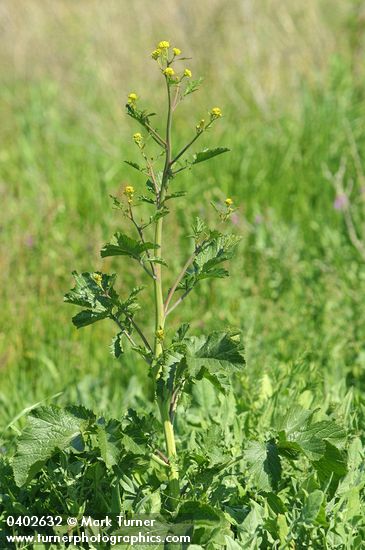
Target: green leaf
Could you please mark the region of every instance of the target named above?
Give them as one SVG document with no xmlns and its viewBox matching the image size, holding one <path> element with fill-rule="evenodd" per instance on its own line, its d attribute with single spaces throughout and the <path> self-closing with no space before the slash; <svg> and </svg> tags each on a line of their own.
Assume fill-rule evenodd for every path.
<svg viewBox="0 0 365 550">
<path fill-rule="evenodd" d="M 115 274 L 111 275 L 103 274 L 99 272 L 92 273 L 86 272 L 79 274 L 74 270 L 73 275 L 76 283 L 74 288 L 64 295 L 64 300 L 65 302 L 80 306 L 89 308 L 101 313 L 102 312 L 109 307 L 117 303 L 117 295 L 113 287 L 116 278 Z M 101 277 L 100 283 L 98 283 L 98 277 Z"/>
<path fill-rule="evenodd" d="M 157 220 L 169 214 L 170 211 L 165 207 L 161 207 L 163 208 L 159 208 L 154 214 L 150 216 L 149 221 L 148 223 L 143 224 L 142 228 L 144 229 L 150 225 L 156 223 Z"/>
<path fill-rule="evenodd" d="M 203 80 L 203 79 L 201 76 L 199 79 L 189 80 L 183 95 L 186 96 L 198 90 Z"/>
<path fill-rule="evenodd" d="M 123 446 L 126 451 L 132 453 L 130 454 L 139 455 L 146 455 L 148 451 L 146 447 L 135 442 L 133 438 L 126 434 L 123 434 L 122 441 Z"/>
<path fill-rule="evenodd" d="M 228 524 L 220 510 L 217 510 L 208 504 L 197 501 L 184 501 L 180 507 L 177 515 L 175 519 L 175 523 L 191 522 L 194 526 L 196 528 L 203 526 L 216 526 L 220 524 Z"/>
<path fill-rule="evenodd" d="M 112 420 L 106 425 L 99 424 L 97 428 L 97 439 L 101 456 L 107 468 L 110 469 L 118 463 L 120 455 L 120 448 L 119 448 L 121 437 L 120 423 L 116 420 Z"/>
<path fill-rule="evenodd" d="M 116 232 L 110 242 L 105 245 L 104 246 L 101 251 L 101 256 L 105 257 L 123 255 L 129 256 L 139 261 L 141 260 L 142 254 L 148 250 L 153 249 L 157 249 L 159 245 L 149 242 L 145 242 L 137 241 L 131 238 L 124 234 Z"/>
<path fill-rule="evenodd" d="M 110 348 L 112 354 L 114 358 L 119 358 L 124 352 L 122 342 L 122 338 L 123 334 L 124 333 L 120 332 L 112 339 L 112 342 Z"/>
<path fill-rule="evenodd" d="M 165 203 L 168 200 L 178 198 L 185 196 L 186 196 L 187 192 L 185 191 L 178 191 L 176 192 L 165 196 Z"/>
<path fill-rule="evenodd" d="M 272 440 L 266 443 L 257 442 L 257 441 L 250 442 L 245 452 L 245 457 L 249 465 L 249 472 L 253 482 L 257 489 L 268 492 L 274 489 L 276 490 L 281 477 L 281 463 L 277 447 L 274 441 Z"/>
<path fill-rule="evenodd" d="M 320 511 L 324 497 L 324 493 L 320 490 L 316 490 L 309 494 L 304 503 L 301 513 L 300 520 L 306 524 L 310 525 L 314 523 Z"/>
<path fill-rule="evenodd" d="M 78 329 L 92 324 L 98 321 L 105 319 L 108 315 L 108 311 L 102 312 L 103 313 L 94 312 L 91 310 L 83 310 L 72 318 L 72 322 Z"/>
<path fill-rule="evenodd" d="M 138 164 L 134 162 L 125 160 L 124 162 L 128 165 L 140 172 L 143 173 L 144 173 L 144 169 Z"/>
<path fill-rule="evenodd" d="M 308 410 L 304 409 L 299 405 L 295 405 L 290 407 L 283 419 L 278 423 L 278 429 L 283 430 L 288 434 L 294 433 L 299 430 L 303 430 L 307 426 L 308 422 L 312 417 L 315 411 Z"/>
<path fill-rule="evenodd" d="M 110 276 L 99 272 L 93 273 L 84 272 L 80 275 L 76 272 L 73 273 L 77 285 L 68 293 L 65 296 L 64 300 L 69 303 L 80 306 L 86 306 L 88 309 L 82 311 L 73 317 L 72 321 L 77 328 L 81 328 L 89 325 L 109 317 L 115 320 L 116 319 L 128 329 L 130 329 L 131 318 L 139 308 L 136 298 L 142 287 L 135 288 L 127 299 L 122 303 L 113 287 L 116 277 L 115 273 Z"/>
<path fill-rule="evenodd" d="M 173 342 L 182 342 L 184 339 L 190 327 L 190 324 L 188 323 L 183 323 L 178 329 L 175 334 L 173 338 Z"/>
<path fill-rule="evenodd" d="M 319 460 L 313 463 L 318 473 L 320 479 L 324 482 L 326 482 L 334 476 L 337 479 L 345 476 L 348 473 L 346 456 L 336 447 L 327 441 L 324 442 L 325 448 L 323 455 Z"/>
<path fill-rule="evenodd" d="M 186 351 L 185 360 L 189 376 L 193 378 L 200 379 L 204 377 L 209 379 L 218 389 L 224 393 L 230 388 L 230 375 L 245 366 L 245 361 L 243 353 L 244 348 L 240 340 L 240 332 L 214 332 L 207 337 L 190 337 L 185 339 L 186 347 Z"/>
<path fill-rule="evenodd" d="M 230 151 L 230 149 L 229 148 L 221 147 L 217 147 L 219 148 L 211 149 L 205 149 L 202 151 L 194 155 L 193 158 L 192 164 L 196 164 L 210 159 L 216 156 L 224 153 Z"/>
<path fill-rule="evenodd" d="M 84 432 L 95 418 L 92 412 L 80 407 L 70 407 L 63 409 L 53 405 L 53 406 L 44 407 L 34 410 L 28 418 L 28 423 L 18 440 L 17 445 L 17 450 L 12 464 L 14 473 L 15 480 L 17 485 L 21 486 L 28 482 L 39 472 L 46 460 L 50 458 L 57 450 L 62 450 L 66 448 Z"/>
<path fill-rule="evenodd" d="M 186 290 L 193 288 L 199 281 L 208 278 L 221 278 L 230 275 L 226 269 L 219 267 L 220 264 L 228 260 L 233 256 L 234 250 L 241 238 L 234 235 L 223 235 L 217 232 L 211 232 L 210 238 L 199 247 L 196 256 L 192 265 L 187 271 L 178 288 Z"/>
<path fill-rule="evenodd" d="M 334 422 L 326 420 L 312 424 L 307 427 L 304 425 L 302 429 L 288 434 L 288 440 L 297 444 L 308 457 L 311 460 L 318 460 L 326 453 L 326 441 L 334 444 L 341 445 L 345 439 L 346 435 L 345 431 Z"/>
</svg>

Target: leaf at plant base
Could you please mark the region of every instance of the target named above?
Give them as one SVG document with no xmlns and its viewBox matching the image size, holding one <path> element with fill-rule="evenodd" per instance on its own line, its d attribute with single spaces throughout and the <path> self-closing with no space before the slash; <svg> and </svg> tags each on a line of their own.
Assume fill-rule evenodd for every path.
<svg viewBox="0 0 365 550">
<path fill-rule="evenodd" d="M 140 445 L 133 440 L 129 435 L 125 434 L 123 434 L 122 441 L 123 446 L 126 451 L 132 454 L 137 455 L 145 455 L 147 454 L 147 450 L 145 446 Z"/>
<path fill-rule="evenodd" d="M 225 538 L 226 546 L 226 550 L 243 550 L 247 549 L 246 543 L 241 542 L 233 539 L 229 536 L 226 535 Z"/>
<path fill-rule="evenodd" d="M 101 456 L 107 468 L 110 469 L 117 464 L 120 456 L 120 448 L 119 444 L 121 437 L 120 423 L 114 420 L 105 425 L 99 423 L 97 427 L 97 439 Z"/>
<path fill-rule="evenodd" d="M 223 147 L 217 147 L 219 148 L 211 149 L 206 149 L 194 155 L 193 158 L 192 164 L 196 164 L 210 159 L 216 156 L 224 153 L 229 151 L 229 148 Z"/>
<path fill-rule="evenodd" d="M 227 526 L 228 522 L 221 511 L 214 508 L 208 504 L 198 501 L 184 501 L 180 507 L 177 515 L 174 521 L 175 523 L 192 522 L 195 527 L 211 525 L 212 526 L 216 526 L 220 524 Z"/>
<path fill-rule="evenodd" d="M 53 405 L 33 410 L 28 419 L 28 423 L 18 440 L 16 453 L 12 464 L 16 483 L 19 487 L 30 481 L 42 467 L 46 460 L 50 458 L 56 451 L 57 449 L 62 450 L 69 446 L 71 442 L 83 433 L 95 418 L 93 413 L 81 407 L 70 407 L 63 409 Z"/>
<path fill-rule="evenodd" d="M 139 261 L 141 258 L 142 254 L 148 250 L 157 249 L 159 245 L 149 242 L 142 242 L 131 238 L 124 234 L 116 232 L 113 237 L 109 243 L 105 244 L 101 251 L 101 256 L 106 257 L 122 255 L 126 255 Z"/>
<path fill-rule="evenodd" d="M 322 421 L 312 424 L 306 425 L 304 424 L 303 428 L 292 432 L 287 437 L 288 441 L 294 443 L 300 447 L 303 452 L 307 455 L 310 460 L 319 461 L 326 451 L 326 441 L 341 446 L 345 439 L 346 435 L 345 431 L 342 428 L 332 421 Z"/>
<path fill-rule="evenodd" d="M 320 511 L 324 497 L 324 493 L 320 490 L 316 490 L 309 494 L 306 499 L 303 506 L 301 513 L 300 520 L 306 524 L 309 525 L 313 524 L 317 517 Z"/>
<path fill-rule="evenodd" d="M 112 354 L 114 358 L 119 358 L 123 353 L 124 352 L 123 348 L 122 339 L 123 334 L 124 333 L 120 332 L 112 339 L 112 342 L 110 346 L 111 354 Z"/>
<path fill-rule="evenodd" d="M 185 339 L 186 347 L 185 361 L 190 378 L 200 379 L 204 377 L 209 379 L 218 389 L 224 393 L 230 388 L 230 376 L 245 366 L 244 351 L 244 347 L 240 340 L 240 332 L 214 332 L 207 337 L 190 337 Z"/>
<path fill-rule="evenodd" d="M 303 430 L 306 426 L 308 422 L 312 417 L 315 411 L 311 410 L 304 409 L 299 405 L 291 406 L 285 415 L 277 424 L 278 430 L 284 430 L 286 433 L 288 435 L 295 432 L 299 430 Z"/>
<path fill-rule="evenodd" d="M 347 461 L 345 455 L 336 447 L 327 441 L 325 441 L 325 450 L 322 457 L 317 461 L 313 463 L 318 473 L 319 477 L 324 483 L 333 477 L 338 478 L 344 477 L 347 473 Z"/>
<path fill-rule="evenodd" d="M 254 441 L 250 442 L 244 453 L 246 459 L 249 464 L 249 473 L 256 488 L 263 491 L 269 492 L 276 488 L 281 478 L 281 462 L 275 442 L 272 440 L 266 443 Z"/>
</svg>

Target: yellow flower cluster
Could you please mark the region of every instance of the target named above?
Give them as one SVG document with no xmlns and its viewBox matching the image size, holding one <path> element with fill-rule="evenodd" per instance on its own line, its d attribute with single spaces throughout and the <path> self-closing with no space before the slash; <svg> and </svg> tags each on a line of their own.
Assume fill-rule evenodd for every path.
<svg viewBox="0 0 365 550">
<path fill-rule="evenodd" d="M 141 133 L 138 132 L 134 134 L 133 137 L 134 142 L 139 146 L 141 146 L 143 141 L 143 137 Z"/>
<path fill-rule="evenodd" d="M 102 280 L 102 275 L 98 273 L 94 273 L 92 276 L 92 277 L 96 283 L 97 285 L 101 286 Z"/>
<path fill-rule="evenodd" d="M 124 194 L 130 197 L 134 194 L 134 190 L 135 191 L 133 186 L 128 186 L 130 185 L 126 186 L 124 190 Z"/>
<path fill-rule="evenodd" d="M 163 74 L 166 76 L 171 77 L 175 75 L 175 72 L 173 68 L 169 67 L 167 67 L 167 68 L 163 70 Z"/>
<path fill-rule="evenodd" d="M 191 69 L 190 71 L 187 67 L 184 71 L 184 76 L 190 78 L 192 77 L 192 74 Z"/>
<path fill-rule="evenodd" d="M 134 191 L 135 191 L 133 186 L 127 185 L 124 190 L 124 194 L 125 194 L 128 200 L 128 204 L 131 205 L 133 201 L 133 199 Z"/>
<path fill-rule="evenodd" d="M 132 107 L 134 108 L 137 100 L 138 100 L 138 95 L 136 93 L 132 92 L 128 95 L 128 104 Z"/>
<path fill-rule="evenodd" d="M 219 107 L 215 107 L 211 109 L 210 114 L 212 119 L 219 118 L 223 116 L 222 113 L 221 109 Z"/>
<path fill-rule="evenodd" d="M 163 51 L 159 48 L 155 49 L 151 54 L 151 57 L 155 60 L 157 60 L 160 56 L 162 52 Z"/>
<path fill-rule="evenodd" d="M 225 201 L 226 206 L 228 207 L 232 206 L 233 202 L 234 201 L 230 198 L 226 198 Z"/>
<path fill-rule="evenodd" d="M 157 46 L 156 48 L 151 54 L 152 59 L 157 60 L 162 56 L 167 57 L 168 50 L 170 47 L 170 43 L 167 41 L 160 41 Z M 172 49 L 174 56 L 175 57 L 181 55 L 182 51 L 178 48 L 174 47 Z"/>
</svg>

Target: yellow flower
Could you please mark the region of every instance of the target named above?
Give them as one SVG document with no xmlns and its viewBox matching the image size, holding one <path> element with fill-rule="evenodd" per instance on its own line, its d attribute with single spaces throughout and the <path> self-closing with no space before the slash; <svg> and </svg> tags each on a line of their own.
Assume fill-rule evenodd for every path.
<svg viewBox="0 0 365 550">
<path fill-rule="evenodd" d="M 163 74 L 169 77 L 170 77 L 174 76 L 175 72 L 173 68 L 169 67 L 167 67 L 163 72 Z"/>
<path fill-rule="evenodd" d="M 135 93 L 133 92 L 128 95 L 128 104 L 134 107 L 136 102 L 138 99 L 138 95 Z"/>
<path fill-rule="evenodd" d="M 133 186 L 128 186 L 130 185 L 126 186 L 124 190 L 124 194 L 128 196 L 132 196 L 134 194 L 134 190 L 135 191 Z"/>
<path fill-rule="evenodd" d="M 158 45 L 158 48 L 161 49 L 168 49 L 170 47 L 170 43 L 167 41 L 160 41 Z"/>
<path fill-rule="evenodd" d="M 190 70 L 186 68 L 184 71 L 184 76 L 190 78 L 192 77 L 192 73 L 191 70 Z"/>
<path fill-rule="evenodd" d="M 156 332 L 156 336 L 158 340 L 163 340 L 164 338 L 164 330 L 162 329 L 158 329 Z"/>
<path fill-rule="evenodd" d="M 229 207 L 233 204 L 233 200 L 230 198 L 226 198 L 225 201 L 226 206 Z"/>
<path fill-rule="evenodd" d="M 138 145 L 141 145 L 143 140 L 143 137 L 141 133 L 138 132 L 134 134 L 133 137 L 134 142 Z"/>
<path fill-rule="evenodd" d="M 151 53 L 151 57 L 155 60 L 157 60 L 161 54 L 161 50 L 162 49 L 158 48 L 156 49 Z"/>
<path fill-rule="evenodd" d="M 92 276 L 92 277 L 96 283 L 97 285 L 101 286 L 102 280 L 102 275 L 98 273 L 94 273 Z"/>
<path fill-rule="evenodd" d="M 173 47 L 173 52 L 175 56 L 178 56 L 182 54 L 180 53 L 182 53 L 180 49 L 175 47 L 174 49 Z"/>
<path fill-rule="evenodd" d="M 212 118 L 217 118 L 222 117 L 222 112 L 220 108 L 219 107 L 215 107 L 211 109 L 210 114 Z"/>
</svg>

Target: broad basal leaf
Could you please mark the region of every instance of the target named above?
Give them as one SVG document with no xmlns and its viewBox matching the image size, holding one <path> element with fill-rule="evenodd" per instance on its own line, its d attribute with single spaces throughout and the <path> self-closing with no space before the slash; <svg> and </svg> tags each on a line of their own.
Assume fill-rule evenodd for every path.
<svg viewBox="0 0 365 550">
<path fill-rule="evenodd" d="M 319 490 L 315 490 L 307 496 L 303 506 L 300 518 L 301 521 L 308 525 L 312 524 L 316 519 L 319 513 L 325 496 L 323 492 Z"/>
<path fill-rule="evenodd" d="M 277 485 L 281 477 L 281 462 L 275 442 L 271 441 L 264 443 L 255 441 L 250 442 L 245 452 L 245 457 L 249 465 L 249 471 L 252 481 L 257 489 L 268 492 L 277 488 Z"/>
<path fill-rule="evenodd" d="M 91 422 L 95 419 L 93 413 L 81 407 L 70 407 L 63 409 L 53 405 L 33 410 L 28 419 L 28 423 L 18 440 L 16 453 L 13 462 L 13 468 L 15 480 L 19 487 L 30 481 L 42 467 L 46 460 L 50 458 L 56 451 L 57 449 L 62 450 L 67 447 L 88 428 Z"/>
<path fill-rule="evenodd" d="M 139 261 L 141 258 L 142 254 L 148 250 L 157 249 L 159 245 L 149 242 L 145 242 L 137 241 L 131 238 L 124 234 L 116 232 L 110 242 L 105 245 L 104 246 L 101 251 L 101 256 L 105 257 L 123 255 L 129 256 Z"/>
</svg>

